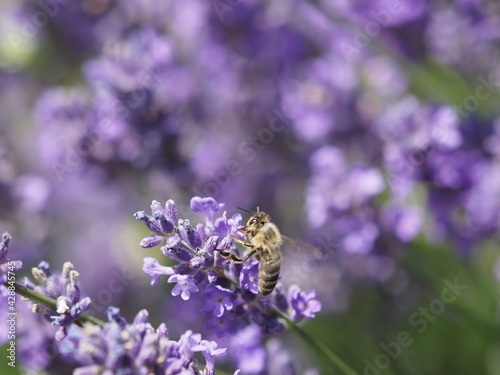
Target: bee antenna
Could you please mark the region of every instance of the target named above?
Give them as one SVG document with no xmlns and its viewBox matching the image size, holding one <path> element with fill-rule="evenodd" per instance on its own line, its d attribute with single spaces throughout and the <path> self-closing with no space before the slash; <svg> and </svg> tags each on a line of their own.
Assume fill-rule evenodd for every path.
<svg viewBox="0 0 500 375">
<path fill-rule="evenodd" d="M 240 207 L 237 207 L 237 209 L 239 209 L 248 213 L 252 214 L 254 213 L 250 211 Z"/>
<path fill-rule="evenodd" d="M 257 208 L 257 212 L 260 212 L 260 209 L 258 205 Z"/>
</svg>

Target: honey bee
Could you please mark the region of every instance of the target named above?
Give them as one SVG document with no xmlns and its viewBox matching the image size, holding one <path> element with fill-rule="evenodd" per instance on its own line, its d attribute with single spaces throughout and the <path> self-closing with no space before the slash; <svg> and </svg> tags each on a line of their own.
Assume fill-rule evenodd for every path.
<svg viewBox="0 0 500 375">
<path fill-rule="evenodd" d="M 281 234 L 277 226 L 272 222 L 270 217 L 267 213 L 260 211 L 257 206 L 257 212 L 253 213 L 247 210 L 237 207 L 240 209 L 252 214 L 245 227 L 238 230 L 245 233 L 246 241 L 242 238 L 233 235 L 235 242 L 247 248 L 250 251 L 242 258 L 233 252 L 223 249 L 217 249 L 222 257 L 234 263 L 242 263 L 249 259 L 254 254 L 259 262 L 259 293 L 266 295 L 270 294 L 274 289 L 277 283 L 279 277 L 282 259 L 280 248 L 283 246 L 294 252 L 303 249 L 311 251 L 320 251 L 314 247 L 303 242 L 288 237 Z"/>
</svg>

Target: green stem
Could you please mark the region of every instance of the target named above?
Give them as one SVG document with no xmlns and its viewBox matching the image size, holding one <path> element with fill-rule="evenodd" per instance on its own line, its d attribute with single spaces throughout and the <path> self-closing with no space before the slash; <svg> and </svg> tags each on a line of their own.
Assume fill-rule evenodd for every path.
<svg viewBox="0 0 500 375">
<path fill-rule="evenodd" d="M 53 310 L 57 309 L 55 300 L 38 293 L 22 285 L 16 283 L 14 284 L 15 292 L 24 297 L 30 300 L 41 304 Z M 104 322 L 98 319 L 93 316 L 88 315 L 84 315 L 79 318 L 79 321 L 84 322 L 89 322 L 96 325 L 104 326 Z"/>
<path fill-rule="evenodd" d="M 344 374 L 349 375 L 357 375 L 359 374 L 355 371 L 348 365 L 339 357 L 325 345 L 321 342 L 312 337 L 287 317 L 280 313 L 279 311 L 275 310 L 278 316 L 285 320 L 289 326 L 295 330 L 301 337 L 317 350 L 336 367 L 341 370 Z"/>
<path fill-rule="evenodd" d="M 57 310 L 56 302 L 54 299 L 47 297 L 32 290 L 22 285 L 15 283 L 15 292 L 24 297 L 32 301 L 37 302 L 53 310 Z"/>
</svg>

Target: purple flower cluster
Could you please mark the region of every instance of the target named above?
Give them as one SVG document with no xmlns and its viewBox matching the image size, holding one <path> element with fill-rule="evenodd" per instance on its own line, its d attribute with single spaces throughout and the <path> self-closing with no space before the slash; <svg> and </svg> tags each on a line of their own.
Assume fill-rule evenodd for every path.
<svg viewBox="0 0 500 375">
<path fill-rule="evenodd" d="M 131 324 L 127 323 L 117 307 L 108 307 L 106 312 L 109 322 L 101 326 L 93 322 L 82 323 L 81 318 L 90 305 L 90 298 L 81 298 L 78 283 L 78 274 L 69 262 L 65 263 L 61 273 L 52 273 L 47 262 L 43 261 L 31 271 L 40 285 L 34 285 L 27 278 L 23 281 L 24 286 L 43 296 L 56 300 L 56 310 L 52 310 L 41 303 L 32 303 L 30 310 L 20 307 L 18 311 L 23 322 L 22 333 L 20 356 L 25 359 L 23 365 L 30 370 L 41 370 L 47 367 L 51 360 L 60 355 L 63 360 L 75 366 L 74 374 L 82 375 L 95 374 L 184 374 L 215 375 L 215 358 L 225 355 L 227 349 L 218 347 L 216 342 L 202 339 L 201 334 L 196 334 L 189 330 L 182 334 L 177 342 L 169 337 L 166 325 L 163 323 L 155 330 L 148 321 L 149 312 L 144 309 L 138 313 Z M 0 261 L 6 260 L 10 235 L 5 232 L 0 243 Z M 31 318 L 42 316 L 59 329 L 54 333 Z M 204 369 L 200 370 L 195 353 L 201 353 L 205 359 Z M 57 347 L 58 353 L 51 356 L 45 349 Z M 7 310 L 1 309 L 2 316 Z M 45 327 L 51 326 L 45 322 Z"/>
<path fill-rule="evenodd" d="M 46 91 L 38 101 L 36 115 L 41 130 L 40 145 L 42 157 L 55 173 L 59 180 L 63 180 L 77 168 L 96 166 L 103 172 L 110 173 L 115 166 L 114 162 L 137 169 L 142 169 L 164 162 L 171 164 L 180 157 L 175 151 L 177 127 L 170 113 L 176 101 L 181 100 L 184 94 L 167 86 L 167 79 L 171 73 L 173 63 L 170 43 L 168 39 L 151 28 L 144 28 L 133 33 L 121 41 L 113 41 L 114 47 L 108 49 L 100 56 L 87 62 L 83 69 L 89 87 L 75 87 L 71 89 L 56 87 Z M 173 150 L 161 160 L 155 157 L 161 153 L 161 144 L 170 144 Z"/>
<path fill-rule="evenodd" d="M 15 311 L 17 317 L 22 323 L 17 326 L 15 331 L 19 348 L 18 356 L 23 360 L 23 367 L 30 371 L 40 371 L 46 368 L 53 353 L 48 353 L 53 347 L 54 336 L 58 336 L 56 332 L 41 315 L 33 313 L 28 304 L 19 302 L 20 298 L 15 292 L 16 275 L 11 275 L 22 269 L 22 262 L 18 260 L 12 260 L 7 258 L 11 237 L 9 233 L 4 232 L 0 244 L 0 317 L 5 323 L 13 315 L 8 315 L 9 311 Z M 8 343 L 10 338 L 13 333 L 7 324 L 2 324 L 0 330 L 0 344 Z"/>
<path fill-rule="evenodd" d="M 379 247 L 381 243 L 403 244 L 411 241 L 421 231 L 422 213 L 420 208 L 405 201 L 403 196 L 399 197 L 395 194 L 392 200 L 381 206 L 377 201 L 381 193 L 387 189 L 387 183 L 381 170 L 376 167 L 371 167 L 364 165 L 348 166 L 344 152 L 339 148 L 332 146 L 325 146 L 315 151 L 311 158 L 311 167 L 312 175 L 309 180 L 307 195 L 307 204 L 310 209 L 308 217 L 310 225 L 317 228 L 332 227 L 332 232 L 339 243 L 339 248 L 349 254 L 366 254 L 379 251 L 386 252 Z"/>
<path fill-rule="evenodd" d="M 69 262 L 64 263 L 63 268 L 61 273 L 52 273 L 48 263 L 45 261 L 41 261 L 38 266 L 32 269 L 32 273 L 39 285 L 36 285 L 26 278 L 23 283 L 27 288 L 31 289 L 40 294 L 53 299 L 56 301 L 56 309 L 53 310 L 39 303 L 33 303 L 32 310 L 44 316 L 54 325 L 59 327 L 55 337 L 57 340 L 61 340 L 66 336 L 67 328 L 80 318 L 90 307 L 92 300 L 88 297 L 82 298 L 78 284 L 79 273 L 75 270 L 73 265 Z"/>
<path fill-rule="evenodd" d="M 201 335 L 188 331 L 181 335 L 178 341 L 172 340 L 164 323 L 160 324 L 155 330 L 148 320 L 148 310 L 141 310 L 135 317 L 132 323 L 127 323 L 125 319 L 121 316 L 118 308 L 110 307 L 107 311 L 109 322 L 102 327 L 87 323 L 82 326 L 73 325 L 69 328 L 67 338 L 60 343 L 60 352 L 69 361 L 75 362 L 80 366 L 73 373 L 79 375 L 104 374 L 192 374 L 215 375 L 215 359 L 225 354 L 227 349 L 217 347 L 217 342 L 202 339 Z M 199 368 L 195 353 L 202 353 L 205 359 L 205 366 L 203 370 Z"/>
<path fill-rule="evenodd" d="M 238 252 L 232 237 L 237 235 L 238 229 L 242 228 L 240 214 L 234 214 L 229 220 L 225 211 L 220 215 L 220 211 L 224 206 L 212 198 L 193 197 L 190 205 L 193 212 L 204 214 L 205 223 L 192 226 L 189 220 L 177 218 L 177 211 L 174 201 L 168 200 L 164 209 L 157 201 L 153 201 L 151 207 L 152 214 L 148 215 L 143 211 L 138 212 L 133 216 L 138 220 L 143 221 L 153 233 L 141 241 L 141 246 L 145 248 L 164 244 L 161 248 L 162 253 L 176 262 L 175 266 L 164 266 L 154 258 L 148 257 L 144 259 L 143 271 L 152 278 L 151 285 L 158 284 L 160 276 L 168 276 L 168 283 L 173 283 L 172 295 L 187 300 L 196 295 L 204 301 L 202 310 L 208 317 L 207 328 L 216 332 L 219 337 L 234 333 L 253 323 L 257 324 L 264 333 L 277 333 L 285 330 L 285 326 L 279 318 L 278 311 L 296 322 L 306 318 L 314 318 L 315 314 L 321 310 L 321 303 L 316 299 L 314 290 L 305 292 L 295 285 L 290 286 L 287 291 L 280 281 L 275 292 L 268 297 L 264 297 L 258 294 L 258 278 L 259 262 L 253 259 L 249 259 L 241 265 L 235 265 L 221 256 L 218 250 L 228 250 Z"/>
<path fill-rule="evenodd" d="M 16 272 L 22 268 L 22 262 L 18 260 L 11 260 L 7 257 L 9 250 L 9 243 L 12 237 L 7 231 L 2 234 L 0 245 L 0 296 L 3 297 L 7 296 L 8 292 L 8 288 L 4 285 L 8 280 L 8 272 Z"/>
<path fill-rule="evenodd" d="M 228 345 L 228 354 L 234 356 L 238 368 L 245 374 L 262 374 L 264 369 L 270 374 L 295 375 L 300 373 L 297 367 L 297 363 L 293 355 L 278 337 L 269 338 L 263 345 L 262 338 L 262 332 L 255 323 L 244 328 L 230 338 Z M 306 375 L 313 373 L 314 369 L 309 369 L 303 374 Z"/>
<path fill-rule="evenodd" d="M 407 66 L 428 58 L 448 64 L 466 77 L 483 71 L 478 83 L 495 71 L 494 58 L 477 60 L 475 50 L 490 56 L 497 50 L 488 33 L 494 34 L 495 12 L 481 2 L 458 2 L 440 6 L 419 0 L 413 9 L 404 4 L 385 0 L 356 4 L 297 2 L 298 18 L 283 10 L 279 18 L 272 6 L 259 2 L 224 10 L 198 0 L 182 6 L 120 3 L 92 18 L 103 51 L 82 65 L 84 84 L 70 88 L 52 88 L 39 98 L 35 117 L 40 125 L 41 154 L 60 179 L 85 166 L 122 181 L 131 169 L 143 171 L 156 190 L 167 187 L 183 189 L 236 204 L 280 204 L 280 198 L 260 197 L 254 187 L 269 181 L 284 188 L 308 178 L 305 198 L 310 228 L 329 229 L 346 254 L 386 254 L 402 247 L 423 232 L 430 240 L 451 238 L 467 249 L 499 229 L 494 211 L 475 203 L 485 188 L 481 181 L 496 170 L 492 155 L 495 141 L 493 125 L 466 140 L 477 123 L 473 111 L 465 113 L 463 104 L 448 106 L 419 100 L 411 91 L 412 77 L 406 74 Z M 421 185 L 429 191 L 427 205 L 435 223 L 431 230 L 422 225 L 425 208 L 416 203 Z M 405 58 L 399 59 L 376 48 L 381 42 Z M 456 219 L 456 212 L 463 210 L 471 217 L 466 223 Z M 295 171 L 296 179 L 289 177 L 285 168 Z M 489 79 L 486 89 L 491 91 L 495 80 Z M 443 194 L 453 195 L 447 204 L 442 198 Z M 491 194 L 492 206 L 497 206 L 496 194 Z M 239 130 L 225 124 L 241 123 Z M 205 35 L 201 40 L 192 39 L 191 35 Z M 340 18 L 345 24 L 333 21 Z"/>
<path fill-rule="evenodd" d="M 314 293 L 295 288 L 285 273 L 294 271 L 294 283 L 317 292 L 322 302 L 339 307 L 347 298 L 351 276 L 387 280 L 401 272 L 397 261 L 416 238 L 428 241 L 450 241 L 457 250 L 469 251 L 500 232 L 500 124 L 492 103 L 498 89 L 498 8 L 478 0 L 401 2 L 388 0 L 346 2 L 324 1 L 299 1 L 278 6 L 271 2 L 190 1 L 186 2 L 151 1 L 133 2 L 85 1 L 63 4 L 10 4 L 2 18 L 19 26 L 13 33 L 35 53 L 12 54 L 21 60 L 0 70 L 0 112 L 6 114 L 0 118 L 0 210 L 7 222 L 19 223 L 22 245 L 19 249 L 25 263 L 48 249 L 70 248 L 90 282 L 87 291 L 97 292 L 110 275 L 92 264 L 99 251 L 103 267 L 115 265 L 113 246 L 127 231 L 123 216 L 138 206 L 139 190 L 153 197 L 166 191 L 179 202 L 187 193 L 215 198 L 195 198 L 191 209 L 204 216 L 204 223 L 178 216 L 176 205 L 170 200 L 165 208 L 154 202 L 150 215 L 143 212 L 135 214 L 153 232 L 140 243 L 145 249 L 160 246 L 169 263 L 148 256 L 143 265 L 154 286 L 166 275 L 174 296 L 195 302 L 208 319 L 207 326 L 221 335 L 246 329 L 252 321 L 265 333 L 284 329 L 276 311 L 294 320 L 311 318 L 320 307 Z M 269 297 L 258 296 L 259 263 L 254 258 L 241 265 L 230 264 L 213 249 L 236 249 L 232 237 L 241 225 L 241 216 L 226 217 L 216 200 L 249 208 L 258 204 L 273 211 L 285 234 L 303 229 L 301 236 L 323 240 L 322 258 L 315 256 L 282 268 L 283 281 Z M 86 306 L 76 287 L 76 277 L 47 274 L 48 266 L 41 264 L 36 272 L 40 292 L 58 300 L 58 308 L 45 315 L 60 327 L 70 327 Z M 55 61 L 49 69 L 22 70 L 30 56 L 49 55 L 36 61 Z M 36 132 L 26 120 L 26 111 L 35 101 Z M 0 260 L 10 240 L 8 235 L 3 237 Z M 302 215 L 292 202 L 305 202 Z M 45 77 L 33 80 L 33 74 L 42 71 Z M 124 289 L 113 296 L 119 299 L 129 291 Z M 129 267 L 133 257 L 120 258 Z M 105 226 L 110 236 L 98 235 Z M 37 31 L 26 39 L 25 30 Z M 70 235 L 57 237 L 62 230 Z M 75 246 L 66 246 L 69 237 Z"/>
</svg>

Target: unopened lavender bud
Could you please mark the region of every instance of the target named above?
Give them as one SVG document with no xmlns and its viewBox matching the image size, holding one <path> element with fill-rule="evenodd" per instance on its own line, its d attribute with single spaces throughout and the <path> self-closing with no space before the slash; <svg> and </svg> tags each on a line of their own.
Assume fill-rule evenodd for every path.
<svg viewBox="0 0 500 375">
<path fill-rule="evenodd" d="M 48 277 L 50 277 L 52 274 L 50 267 L 48 262 L 44 261 L 43 261 L 38 264 L 38 268 L 43 271 L 46 275 Z"/>
<path fill-rule="evenodd" d="M 44 271 L 36 267 L 33 267 L 32 270 L 33 277 L 42 285 L 47 285 L 47 280 L 48 280 L 47 276 Z"/>
<path fill-rule="evenodd" d="M 160 227 L 163 234 L 169 234 L 173 232 L 175 227 L 174 223 L 168 219 L 167 219 L 163 213 L 158 214 L 154 216 L 157 221 L 158 222 Z"/>
<path fill-rule="evenodd" d="M 188 250 L 181 247 L 178 247 L 170 248 L 166 246 L 162 246 L 161 249 L 162 253 L 172 259 L 176 260 L 180 262 L 188 262 L 193 258 L 193 254 Z"/>
<path fill-rule="evenodd" d="M 77 285 L 79 277 L 79 273 L 74 270 L 70 270 L 68 276 L 69 280 L 66 286 L 66 296 L 70 299 L 71 303 L 76 303 L 80 298 L 80 291 L 78 285 Z"/>
<path fill-rule="evenodd" d="M 175 203 L 172 199 L 168 199 L 165 205 L 165 214 L 168 219 L 174 223 L 177 222 L 178 211 Z"/>
<path fill-rule="evenodd" d="M 8 253 L 8 249 L 9 243 L 11 239 L 11 235 L 7 232 L 4 232 L 2 236 L 2 239 L 0 243 L 0 260 L 5 260 Z"/>
<path fill-rule="evenodd" d="M 63 265 L 62 273 L 61 276 L 63 283 L 63 285 L 66 285 L 71 282 L 70 279 L 70 272 L 75 269 L 74 268 L 73 264 L 69 262 L 65 262 Z"/>
<path fill-rule="evenodd" d="M 151 232 L 158 234 L 162 234 L 161 228 L 158 222 L 152 217 L 148 215 L 143 211 L 138 211 L 140 212 L 136 212 L 133 216 L 136 220 L 143 221 Z"/>
<path fill-rule="evenodd" d="M 139 211 L 133 214 L 133 218 L 139 221 L 146 221 L 148 219 L 148 215 L 144 212 L 146 211 Z"/>
<path fill-rule="evenodd" d="M 149 317 L 149 313 L 148 312 L 146 309 L 141 309 L 136 315 L 134 319 L 133 324 L 146 323 L 147 323 Z"/>
<path fill-rule="evenodd" d="M 161 323 L 158 327 L 156 331 L 159 336 L 159 337 L 163 338 L 167 338 L 168 340 L 168 330 L 165 323 Z"/>
<path fill-rule="evenodd" d="M 150 209 L 151 207 L 151 212 L 153 217 L 155 217 L 158 215 L 163 215 L 163 210 L 161 205 L 158 201 L 154 200 L 153 200 Z"/>
<path fill-rule="evenodd" d="M 165 238 L 163 237 L 165 236 L 157 235 L 152 235 L 146 237 L 141 240 L 140 245 L 143 248 L 151 248 L 157 246 L 163 242 Z"/>
<path fill-rule="evenodd" d="M 191 225 L 189 220 L 181 220 L 180 223 L 179 230 L 183 239 L 192 247 L 196 249 L 202 245 L 202 239 L 200 235 Z"/>
</svg>

